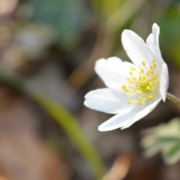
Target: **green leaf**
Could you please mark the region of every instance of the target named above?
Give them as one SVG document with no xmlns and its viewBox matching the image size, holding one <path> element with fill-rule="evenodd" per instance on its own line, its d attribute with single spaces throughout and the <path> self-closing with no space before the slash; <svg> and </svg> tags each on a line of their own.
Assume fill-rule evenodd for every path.
<svg viewBox="0 0 180 180">
<path fill-rule="evenodd" d="M 0 69 L 0 80 L 1 80 L 7 83 L 17 89 L 23 92 L 29 96 L 35 101 L 50 114 L 59 125 L 64 129 L 66 133 L 69 137 L 74 143 L 78 149 L 82 154 L 91 168 L 94 175 L 96 179 L 99 179 L 105 174 L 106 170 L 105 166 L 99 154 L 92 143 L 91 142 L 83 131 L 81 127 L 77 121 L 70 112 L 69 112 L 55 100 L 50 97 L 46 94 L 42 93 L 44 92 L 39 91 L 34 87 L 29 86 L 27 82 L 24 78 L 17 74 L 13 72 L 8 72 L 8 71 L 4 69 Z"/>
<path fill-rule="evenodd" d="M 160 34 L 161 42 L 160 40 L 162 49 L 163 48 L 165 56 L 168 58 L 166 59 L 170 59 L 172 63 L 173 63 L 180 67 L 180 60 L 179 62 L 180 56 L 179 50 L 180 42 L 180 32 L 179 34 L 180 28 L 180 23 L 179 8 L 175 3 L 173 7 L 172 5 L 162 17 L 158 23 L 160 25 L 161 31 L 161 36 Z"/>
<path fill-rule="evenodd" d="M 173 164 L 177 162 L 180 158 L 180 144 L 176 144 L 172 146 L 167 150 L 163 152 L 164 160 L 165 158 L 166 163 L 171 164 Z"/>
<path fill-rule="evenodd" d="M 86 28 L 88 24 L 88 19 L 90 16 L 89 12 L 83 0 L 33 0 L 29 0 L 29 5 L 32 9 L 32 15 L 31 19 L 33 20 L 42 22 L 53 26 L 56 30 L 59 37 L 59 39 L 62 45 L 68 46 L 72 46 L 76 41 L 76 40 L 80 34 Z"/>
<path fill-rule="evenodd" d="M 82 130 L 82 129 L 75 118 L 65 109 L 58 103 L 56 101 L 45 94 L 41 93 L 36 93 L 32 95 L 33 99 L 51 115 L 64 129 L 65 131 L 73 141 L 80 151 L 82 153 L 89 164 L 95 175 L 97 179 L 101 178 L 105 172 L 105 168 L 104 164 L 96 150 L 93 145 Z"/>
<path fill-rule="evenodd" d="M 180 138 L 172 137 L 164 137 L 158 138 L 159 137 L 155 138 L 150 142 L 152 143 L 147 143 L 148 145 L 146 147 L 145 156 L 149 157 L 154 155 L 160 152 L 161 150 L 173 145 L 179 144 L 180 147 Z M 146 140 L 148 141 L 147 137 Z"/>
<path fill-rule="evenodd" d="M 145 148 L 145 156 L 150 157 L 157 154 L 157 153 L 162 152 L 163 158 L 166 164 L 172 164 L 176 162 L 180 159 L 180 118 L 175 118 L 170 121 L 170 122 L 165 124 L 161 124 L 158 126 L 153 128 L 149 128 L 143 131 L 143 133 L 145 136 L 143 137 L 141 142 L 143 147 Z"/>
</svg>

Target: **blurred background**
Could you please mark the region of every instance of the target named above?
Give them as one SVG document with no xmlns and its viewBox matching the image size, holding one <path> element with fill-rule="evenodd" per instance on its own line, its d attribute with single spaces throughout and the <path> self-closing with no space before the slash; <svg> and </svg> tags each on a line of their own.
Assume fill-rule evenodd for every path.
<svg viewBox="0 0 180 180">
<path fill-rule="evenodd" d="M 104 87 L 104 85 L 94 72 L 94 64 L 97 59 L 112 56 L 117 56 L 124 60 L 128 60 L 120 40 L 121 34 L 124 29 L 131 29 L 145 39 L 151 32 L 152 23 L 156 22 L 161 27 L 160 40 L 160 45 L 163 57 L 168 65 L 170 76 L 170 86 L 169 91 L 180 98 L 180 0 L 54 0 L 0 0 L 0 180 L 92 180 L 96 179 L 109 180 L 179 180 L 180 174 L 180 164 L 166 165 L 159 154 L 151 158 L 144 158 L 140 141 L 143 135 L 142 130 L 167 122 L 171 119 L 180 115 L 180 108 L 170 102 L 162 103 L 151 113 L 142 120 L 125 130 L 116 130 L 109 132 L 98 132 L 98 126 L 111 116 L 88 109 L 83 104 L 85 94 L 91 90 Z"/>
</svg>

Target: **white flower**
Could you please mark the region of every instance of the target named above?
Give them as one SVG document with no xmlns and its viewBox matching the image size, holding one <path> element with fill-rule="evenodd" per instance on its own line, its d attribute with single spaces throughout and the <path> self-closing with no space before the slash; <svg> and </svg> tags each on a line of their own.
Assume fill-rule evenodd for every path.
<svg viewBox="0 0 180 180">
<path fill-rule="evenodd" d="M 108 88 L 98 89 L 90 92 L 86 94 L 84 105 L 92 109 L 111 114 L 117 114 L 99 126 L 99 131 L 106 131 L 113 130 L 119 128 L 123 129 L 128 127 L 145 116 L 153 110 L 158 104 L 161 100 L 165 101 L 166 97 L 167 90 L 169 85 L 169 80 L 168 69 L 166 64 L 162 58 L 161 53 L 159 47 L 159 34 L 160 30 L 157 24 L 153 24 L 152 33 L 148 37 L 145 43 L 137 34 L 130 30 L 124 30 L 122 34 L 122 43 L 125 50 L 127 54 L 133 63 L 124 62 L 120 59 L 116 57 L 111 57 L 107 59 L 100 59 L 96 62 L 95 69 L 96 72 L 103 81 Z"/>
</svg>

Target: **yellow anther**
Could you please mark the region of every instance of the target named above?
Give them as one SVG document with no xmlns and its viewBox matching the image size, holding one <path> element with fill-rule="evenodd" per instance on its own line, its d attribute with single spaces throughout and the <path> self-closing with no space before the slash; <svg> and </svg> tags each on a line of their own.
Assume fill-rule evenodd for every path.
<svg viewBox="0 0 180 180">
<path fill-rule="evenodd" d="M 150 76 L 150 74 L 148 73 L 145 74 L 148 76 Z"/>
<path fill-rule="evenodd" d="M 145 99 L 145 103 L 147 103 L 149 101 L 149 97 L 148 97 Z"/>
<path fill-rule="evenodd" d="M 151 79 L 155 80 L 159 78 L 159 75 L 156 75 Z"/>
<path fill-rule="evenodd" d="M 136 92 L 139 96 L 142 92 L 140 90 L 137 90 Z"/>
<path fill-rule="evenodd" d="M 157 84 L 158 88 L 160 85 L 160 81 L 158 81 Z"/>
<path fill-rule="evenodd" d="M 137 99 L 138 100 L 132 100 L 128 101 L 128 104 L 136 104 L 136 102 L 138 106 L 140 106 L 148 102 L 152 99 L 152 100 L 156 99 L 156 94 L 159 94 L 159 92 L 157 89 L 158 86 L 160 86 L 159 75 L 154 73 L 156 66 L 157 68 L 157 64 L 155 59 L 153 59 L 152 62 L 151 66 L 147 66 L 145 62 L 142 62 L 142 65 L 146 67 L 146 69 L 142 69 L 138 70 L 134 67 L 131 67 L 129 73 L 131 76 L 131 78 L 127 78 L 128 84 L 127 86 L 123 85 L 122 88 L 126 93 L 127 96 L 130 97 L 134 96 L 134 95 L 138 96 Z M 138 73 L 133 73 L 135 71 Z M 130 85 L 131 84 L 133 85 Z"/>
<path fill-rule="evenodd" d="M 156 96 L 153 95 L 152 98 L 153 100 L 156 99 Z"/>
<path fill-rule="evenodd" d="M 145 88 L 148 90 L 152 90 L 152 88 L 148 86 Z"/>
<path fill-rule="evenodd" d="M 126 89 L 126 86 L 124 85 L 120 88 L 125 89 Z"/>
<path fill-rule="evenodd" d="M 132 104 L 136 103 L 136 100 L 132 100 L 128 101 L 128 104 Z"/>
<path fill-rule="evenodd" d="M 131 67 L 131 70 L 134 71 L 137 69 L 135 67 Z"/>
<path fill-rule="evenodd" d="M 149 74 L 153 75 L 155 73 L 152 71 L 148 71 Z"/>
<path fill-rule="evenodd" d="M 144 100 L 142 101 L 141 102 L 142 105 L 146 103 L 145 102 Z"/>
<path fill-rule="evenodd" d="M 144 74 L 144 70 L 143 69 L 139 70 Z"/>
</svg>

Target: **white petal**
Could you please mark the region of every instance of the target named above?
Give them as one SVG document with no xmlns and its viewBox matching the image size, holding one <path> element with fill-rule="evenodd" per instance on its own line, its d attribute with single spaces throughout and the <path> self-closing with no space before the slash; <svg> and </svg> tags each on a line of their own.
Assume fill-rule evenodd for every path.
<svg viewBox="0 0 180 180">
<path fill-rule="evenodd" d="M 103 88 L 105 89 L 100 89 L 92 91 L 87 94 L 86 93 L 84 105 L 88 107 L 89 108 L 103 112 L 113 114 L 121 113 L 121 114 L 129 112 L 132 108 L 132 106 L 127 106 L 127 101 L 121 101 L 115 96 L 114 95 L 110 90 L 106 88 L 107 89 Z"/>
<path fill-rule="evenodd" d="M 131 67 L 135 67 L 135 65 L 131 63 L 127 62 L 121 62 L 123 61 L 116 57 L 112 57 L 107 59 L 100 59 L 96 62 L 95 69 L 95 70 L 98 75 L 103 81 L 107 87 L 109 87 L 116 96 L 122 99 L 126 98 L 127 97 L 123 90 L 121 89 L 122 85 L 127 85 L 127 78 L 130 76 L 129 73 Z M 123 94 L 124 94 L 124 98 L 123 98 Z"/>
<path fill-rule="evenodd" d="M 159 27 L 155 22 L 152 27 L 152 32 L 148 37 L 146 41 L 147 44 L 150 49 L 156 57 L 157 59 L 160 63 L 164 63 L 164 59 L 163 61 L 161 53 L 159 46 L 159 39 L 160 29 Z"/>
<path fill-rule="evenodd" d="M 127 54 L 134 64 L 138 66 L 139 67 L 143 61 L 147 63 L 148 66 L 150 66 L 152 62 L 152 61 L 155 57 L 154 56 L 141 37 L 140 38 L 137 34 L 130 30 L 124 30 L 122 34 L 122 43 L 125 50 Z"/>
<path fill-rule="evenodd" d="M 95 67 L 95 71 L 102 80 L 104 81 L 105 85 L 111 88 L 120 89 L 120 86 L 121 82 L 127 82 L 127 76 L 129 72 L 130 68 L 130 67 L 134 67 L 134 65 L 132 63 L 122 62 L 122 60 L 116 57 L 112 57 L 107 59 L 100 59 L 96 62 Z"/>
<path fill-rule="evenodd" d="M 168 70 L 167 66 L 162 58 L 161 52 L 159 46 L 159 36 L 160 30 L 159 26 L 155 23 L 154 22 L 152 29 L 153 33 L 148 36 L 147 41 L 146 40 L 148 46 L 154 54 L 155 54 L 157 58 L 157 62 L 159 67 L 163 67 L 159 70 L 161 71 L 160 86 L 160 93 L 163 100 L 165 102 L 167 90 L 169 85 L 169 79 Z"/>
<path fill-rule="evenodd" d="M 112 130 L 125 126 L 131 122 L 131 118 L 133 117 L 135 113 L 138 113 L 136 112 L 128 112 L 130 113 L 122 114 L 118 114 L 114 116 L 99 126 L 98 129 L 100 131 L 108 131 Z"/>
<path fill-rule="evenodd" d="M 158 104 L 161 100 L 161 98 L 158 99 L 152 103 L 148 104 L 146 104 L 143 106 L 138 107 L 133 109 L 133 110 L 128 113 L 122 114 L 118 114 L 114 116 L 107 121 L 100 125 L 98 129 L 100 131 L 108 131 L 113 130 L 119 128 L 123 129 L 127 128 L 137 121 L 141 119 L 151 112 Z"/>
<path fill-rule="evenodd" d="M 164 102 L 165 102 L 166 98 L 166 94 L 169 86 L 169 79 L 168 68 L 166 64 L 164 63 L 161 70 L 160 85 L 160 94 Z"/>
<path fill-rule="evenodd" d="M 156 54 L 157 54 L 161 56 L 161 53 L 159 47 L 159 37 L 160 31 L 159 27 L 155 22 L 152 27 L 152 32 L 148 37 L 146 41 L 147 45 L 151 48 L 155 55 Z"/>
<path fill-rule="evenodd" d="M 122 129 L 128 128 L 129 127 L 137 121 L 141 119 L 147 115 L 148 114 L 155 109 L 155 108 L 159 103 L 161 100 L 161 98 L 158 99 L 152 103 L 147 105 L 147 106 L 140 110 L 139 113 L 138 113 L 132 118 L 131 122 L 130 122 L 126 125 L 121 128 Z"/>
</svg>

